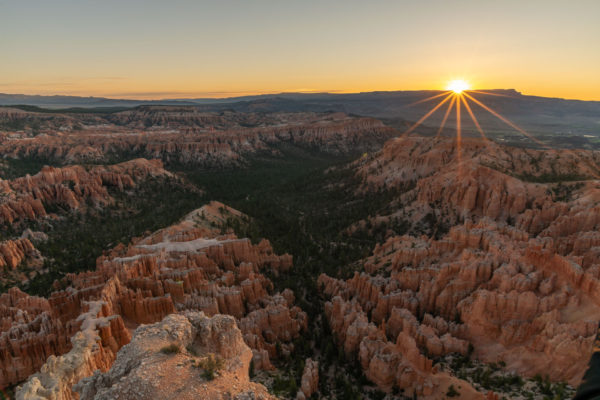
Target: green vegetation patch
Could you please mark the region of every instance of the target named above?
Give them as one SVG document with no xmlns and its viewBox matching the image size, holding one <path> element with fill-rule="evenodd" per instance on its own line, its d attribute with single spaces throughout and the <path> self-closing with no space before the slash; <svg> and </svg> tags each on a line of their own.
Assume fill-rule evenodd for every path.
<svg viewBox="0 0 600 400">
<path fill-rule="evenodd" d="M 167 178 L 152 178 L 138 184 L 135 189 L 128 192 L 110 192 L 116 201 L 112 205 L 101 208 L 88 207 L 85 212 L 71 211 L 58 220 L 35 222 L 31 229 L 44 231 L 49 237 L 48 241 L 35 244 L 46 259 L 44 267 L 50 269 L 47 274 L 39 275 L 33 279 L 21 288 L 31 294 L 46 296 L 52 291 L 51 285 L 54 280 L 62 278 L 65 274 L 95 269 L 96 260 L 105 250 L 109 250 L 120 243 L 128 244 L 132 239 L 173 224 L 189 212 L 203 204 L 203 200 L 196 189 Z"/>
</svg>

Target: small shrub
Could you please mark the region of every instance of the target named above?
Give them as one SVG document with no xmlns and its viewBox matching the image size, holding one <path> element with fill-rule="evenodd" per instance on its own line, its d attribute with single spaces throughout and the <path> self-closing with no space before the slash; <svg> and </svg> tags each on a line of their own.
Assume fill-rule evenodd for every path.
<svg viewBox="0 0 600 400">
<path fill-rule="evenodd" d="M 176 354 L 180 352 L 180 346 L 174 343 L 172 344 L 171 344 L 162 348 L 161 348 L 160 352 L 166 354 Z"/>
<path fill-rule="evenodd" d="M 196 368 L 200 368 L 204 370 L 202 376 L 207 380 L 213 380 L 223 367 L 224 365 L 224 360 L 219 356 L 211 353 L 204 358 L 198 361 L 198 364 L 195 365 Z"/>
</svg>

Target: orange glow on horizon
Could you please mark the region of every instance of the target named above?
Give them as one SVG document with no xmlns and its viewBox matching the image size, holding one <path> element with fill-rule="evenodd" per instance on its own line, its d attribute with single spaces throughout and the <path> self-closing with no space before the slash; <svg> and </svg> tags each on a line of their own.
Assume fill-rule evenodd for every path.
<svg viewBox="0 0 600 400">
<path fill-rule="evenodd" d="M 368 92 L 423 91 L 435 91 L 448 85 L 428 83 L 424 80 L 410 85 L 396 84 L 390 85 L 390 81 L 384 82 L 371 82 L 365 81 L 363 85 L 346 87 L 336 84 L 329 85 L 325 82 L 317 82 L 313 85 L 264 85 L 260 82 L 249 87 L 247 85 L 235 86 L 233 82 L 218 87 L 176 81 L 170 82 L 149 79 L 143 81 L 123 79 L 108 79 L 102 79 L 85 81 L 49 84 L 42 82 L 0 84 L 0 93 L 50 96 L 55 95 L 64 96 L 103 97 L 117 99 L 158 100 L 204 98 L 222 99 L 232 97 L 279 94 L 284 93 L 321 93 L 346 94 Z M 566 90 L 554 90 L 552 86 L 526 87 L 518 82 L 511 84 L 506 84 L 481 81 L 476 87 L 488 87 L 488 90 L 463 89 L 471 93 L 494 96 L 511 97 L 505 94 L 488 92 L 495 89 L 513 89 L 525 95 L 593 101 L 600 101 L 600 91 L 594 90 L 593 86 L 587 86 L 583 91 L 573 87 Z M 453 91 L 444 89 L 438 94 L 411 104 L 409 106 L 433 100 Z M 186 90 L 178 90 L 182 86 Z"/>
<path fill-rule="evenodd" d="M 469 102 L 471 101 L 526 137 L 542 147 L 548 149 L 547 145 L 480 101 L 467 92 L 478 93 L 484 95 L 494 93 L 489 93 L 482 91 L 468 90 L 464 89 L 464 82 L 454 82 L 448 86 L 451 92 L 434 106 L 405 132 L 402 137 L 406 136 L 419 126 L 445 103 L 450 100 L 441 123 L 437 131 L 435 139 L 439 137 L 446 123 L 452 109 L 455 105 L 456 113 L 456 154 L 458 174 L 462 175 L 462 167 L 461 163 L 462 153 L 462 126 L 461 103 L 463 104 L 472 121 L 484 142 L 492 152 L 495 150 L 480 124 Z M 432 96 L 412 104 L 420 103 L 440 97 L 449 92 L 444 93 Z M 572 153 L 575 157 L 579 159 L 576 153 Z"/>
<path fill-rule="evenodd" d="M 465 78 L 472 88 L 513 89 L 528 95 L 585 100 L 600 100 L 600 53 L 598 49 L 600 2 L 589 0 L 575 7 L 568 2 L 551 1 L 535 7 L 513 2 L 470 1 L 460 5 L 453 2 L 366 2 L 262 1 L 222 2 L 182 0 L 176 8 L 169 2 L 145 2 L 142 10 L 136 2 L 120 2 L 117 14 L 111 1 L 77 2 L 77 7 L 66 1 L 53 2 L 36 0 L 36 7 L 24 1 L 4 2 L 0 16 L 0 45 L 5 62 L 0 63 L 0 92 L 14 94 L 87 96 L 148 100 L 198 98 L 218 98 L 290 92 L 355 93 L 359 92 L 445 89 L 450 80 Z"/>
</svg>

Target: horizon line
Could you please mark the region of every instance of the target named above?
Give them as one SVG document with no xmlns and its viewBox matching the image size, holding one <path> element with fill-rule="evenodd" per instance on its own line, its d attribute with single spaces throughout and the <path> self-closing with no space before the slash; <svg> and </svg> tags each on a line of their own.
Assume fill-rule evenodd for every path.
<svg viewBox="0 0 600 400">
<path fill-rule="evenodd" d="M 105 96 L 99 95 L 64 94 L 42 94 L 8 93 L 0 92 L 0 96 L 16 96 L 48 98 L 55 97 L 71 97 L 83 99 L 92 99 L 116 101 L 146 102 L 175 101 L 214 100 L 221 100 L 236 99 L 248 97 L 273 96 L 297 94 L 316 95 L 339 95 L 358 94 L 381 93 L 414 92 L 445 92 L 445 89 L 397 89 L 395 90 L 346 91 L 342 90 L 308 91 L 284 91 L 262 92 L 244 91 L 238 92 L 232 91 L 228 92 L 200 92 L 195 96 L 189 92 L 190 97 L 161 97 L 141 98 L 129 97 L 124 93 L 125 97 L 119 97 L 120 94 L 109 95 Z M 519 95 L 523 96 L 538 97 L 574 101 L 583 101 L 598 102 L 600 99 L 591 99 L 587 100 L 575 98 L 569 98 L 554 96 L 544 96 L 533 94 L 523 93 L 514 88 L 503 88 L 485 89 L 475 88 L 466 91 L 495 91 L 514 92 Z M 175 96 L 178 93 L 185 94 L 182 92 L 160 92 L 166 94 L 171 93 Z M 220 95 L 210 96 L 211 93 L 214 94 L 221 93 L 230 95 L 218 96 Z M 138 92 L 137 95 L 143 96 L 144 92 Z M 157 92 L 148 92 L 149 95 Z"/>
</svg>

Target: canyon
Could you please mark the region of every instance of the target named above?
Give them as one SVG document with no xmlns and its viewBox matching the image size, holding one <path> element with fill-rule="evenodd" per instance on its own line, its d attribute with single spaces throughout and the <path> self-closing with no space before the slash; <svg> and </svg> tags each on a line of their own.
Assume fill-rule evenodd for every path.
<svg viewBox="0 0 600 400">
<path fill-rule="evenodd" d="M 255 112 L 207 111 L 201 107 L 147 106 L 112 112 L 50 113 L 0 107 L 0 120 L 12 129 L 0 128 L 1 179 L 0 218 L 3 227 L 0 254 L 3 292 L 0 296 L 0 388 L 12 390 L 17 399 L 87 399 L 177 397 L 186 398 L 360 398 L 485 399 L 568 398 L 583 381 L 596 340 L 600 318 L 600 153 L 592 150 L 515 148 L 483 139 L 403 135 L 378 120 L 336 112 L 264 112 L 257 103 Z M 96 261 L 79 265 L 77 259 L 61 269 L 60 264 L 85 252 Z M 69 231 L 88 247 L 58 240 Z M 214 373 L 207 362 L 219 364 Z"/>
</svg>

